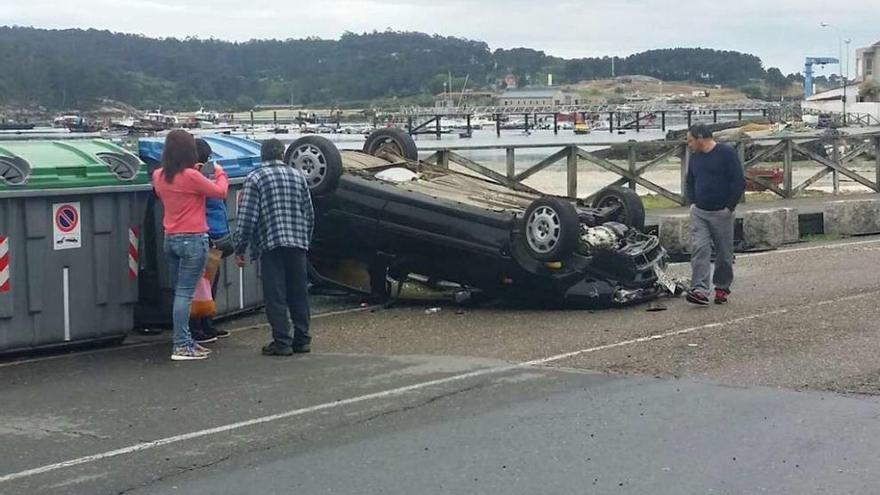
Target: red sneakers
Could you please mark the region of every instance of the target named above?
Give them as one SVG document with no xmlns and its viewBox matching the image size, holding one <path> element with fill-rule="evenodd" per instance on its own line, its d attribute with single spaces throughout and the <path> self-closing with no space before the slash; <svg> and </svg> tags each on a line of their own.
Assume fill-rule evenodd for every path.
<svg viewBox="0 0 880 495">
<path fill-rule="evenodd" d="M 686 294 L 686 301 L 693 304 L 705 306 L 709 304 L 709 299 L 704 295 L 694 290 L 688 290 Z"/>
<path fill-rule="evenodd" d="M 715 288 L 715 298 L 714 300 L 715 304 L 726 304 L 728 301 L 728 296 L 730 295 L 730 291 L 725 289 Z"/>
</svg>

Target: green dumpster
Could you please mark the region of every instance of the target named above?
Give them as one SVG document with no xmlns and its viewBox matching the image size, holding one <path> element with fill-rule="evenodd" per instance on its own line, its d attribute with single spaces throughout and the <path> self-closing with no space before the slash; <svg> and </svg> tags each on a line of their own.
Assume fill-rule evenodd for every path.
<svg viewBox="0 0 880 495">
<path fill-rule="evenodd" d="M 151 189 L 145 167 L 138 157 L 104 140 L 45 141 L 0 141 L 0 353 L 90 341 L 121 340 L 133 326 L 133 311 L 138 298 L 140 236 L 144 205 Z"/>
</svg>

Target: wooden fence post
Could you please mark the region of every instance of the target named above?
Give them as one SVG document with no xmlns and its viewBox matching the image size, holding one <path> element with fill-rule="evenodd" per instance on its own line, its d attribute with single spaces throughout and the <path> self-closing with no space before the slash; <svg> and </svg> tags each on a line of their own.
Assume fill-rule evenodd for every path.
<svg viewBox="0 0 880 495">
<path fill-rule="evenodd" d="M 832 140 L 833 151 L 832 149 L 832 161 L 839 166 L 841 163 L 841 156 L 839 146 L 842 140 L 836 138 Z M 834 169 L 832 172 L 833 188 L 833 194 L 837 195 L 840 191 L 840 182 L 838 170 Z"/>
<path fill-rule="evenodd" d="M 578 146 L 570 146 L 568 151 L 567 162 L 567 196 L 570 198 L 576 198 L 578 191 Z"/>
<path fill-rule="evenodd" d="M 515 148 L 509 147 L 506 150 L 506 170 L 508 179 L 512 179 L 516 176 L 515 161 Z"/>
<path fill-rule="evenodd" d="M 687 180 L 688 164 L 690 156 L 690 150 L 686 144 L 682 144 L 680 175 L 680 179 L 681 195 L 683 199 L 683 203 L 682 206 L 686 206 L 690 200 L 687 195 Z"/>
<path fill-rule="evenodd" d="M 438 150 L 438 158 L 437 165 L 444 169 L 449 169 L 449 162 L 450 150 L 446 149 Z"/>
<path fill-rule="evenodd" d="M 877 184 L 878 192 L 880 192 L 880 135 L 874 138 L 875 168 L 875 183 Z"/>
<path fill-rule="evenodd" d="M 745 142 L 741 141 L 737 141 L 736 148 L 739 160 L 743 168 L 745 167 Z M 744 190 L 741 200 L 742 204 L 746 202 L 746 195 Z M 747 173 L 745 169 L 743 171 L 744 175 Z"/>
<path fill-rule="evenodd" d="M 793 144 L 791 138 L 785 138 L 786 144 L 784 153 L 783 188 L 786 200 L 792 198 L 793 179 L 792 181 L 793 173 Z"/>
<path fill-rule="evenodd" d="M 630 141 L 628 151 L 628 170 L 631 174 L 635 175 L 636 171 L 636 164 L 637 152 L 634 141 Z M 629 188 L 634 191 L 636 190 L 636 184 L 635 180 L 629 180 Z"/>
</svg>

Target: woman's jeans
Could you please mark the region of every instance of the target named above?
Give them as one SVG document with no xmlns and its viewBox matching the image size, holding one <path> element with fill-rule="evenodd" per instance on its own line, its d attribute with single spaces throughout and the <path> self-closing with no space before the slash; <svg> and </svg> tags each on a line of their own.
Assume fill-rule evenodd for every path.
<svg viewBox="0 0 880 495">
<path fill-rule="evenodd" d="M 204 234 L 170 234 L 165 237 L 164 249 L 169 265 L 171 279 L 175 285 L 172 317 L 173 323 L 173 341 L 175 347 L 183 347 L 192 346 L 193 342 L 189 327 L 192 298 L 199 279 L 203 276 L 207 261 L 208 245 L 208 236 Z"/>
</svg>

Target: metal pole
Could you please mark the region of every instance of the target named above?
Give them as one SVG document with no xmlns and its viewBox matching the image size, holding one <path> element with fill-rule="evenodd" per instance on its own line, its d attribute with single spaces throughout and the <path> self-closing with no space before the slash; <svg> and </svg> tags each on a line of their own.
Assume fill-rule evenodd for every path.
<svg viewBox="0 0 880 495">
<path fill-rule="evenodd" d="M 525 115 L 524 113 L 525 125 L 524 132 L 527 133 L 528 133 L 529 129 L 529 115 L 527 112 Z"/>
<path fill-rule="evenodd" d="M 273 126 L 276 127 L 277 127 L 277 111 L 273 111 Z"/>
<path fill-rule="evenodd" d="M 554 113 L 553 118 L 554 124 L 554 134 L 557 135 L 558 135 L 558 113 Z"/>
<path fill-rule="evenodd" d="M 467 122 L 467 134 L 470 136 L 472 133 L 471 118 L 471 114 L 467 114 L 466 118 Z"/>
<path fill-rule="evenodd" d="M 690 129 L 692 126 L 692 110 L 687 110 L 687 118 L 688 128 Z"/>
<path fill-rule="evenodd" d="M 436 117 L 435 115 L 435 128 L 436 136 L 438 140 L 441 139 L 441 116 L 437 115 Z"/>
<path fill-rule="evenodd" d="M 637 133 L 640 132 L 640 112 L 637 111 L 635 114 L 636 118 L 636 129 Z"/>
<path fill-rule="evenodd" d="M 666 111 L 661 111 L 661 128 L 663 132 L 666 132 Z"/>
<path fill-rule="evenodd" d="M 254 127 L 254 113 L 252 109 L 250 112 L 250 117 L 251 127 Z"/>
<path fill-rule="evenodd" d="M 718 110 L 716 109 L 714 110 L 713 111 L 713 123 L 717 123 L 718 121 Z"/>
<path fill-rule="evenodd" d="M 500 114 L 495 113 L 495 117 L 496 131 L 497 137 L 499 137 L 500 139 L 501 131 Z"/>
<path fill-rule="evenodd" d="M 742 118 L 743 110 L 739 109 L 740 110 L 737 110 L 738 117 L 738 121 L 742 121 L 743 120 Z"/>
<path fill-rule="evenodd" d="M 609 132 L 612 133 L 614 132 L 614 112 L 610 112 L 609 115 Z"/>
<path fill-rule="evenodd" d="M 412 116 L 408 116 L 407 123 L 407 132 L 408 134 L 412 134 L 413 124 L 413 118 Z"/>
</svg>

